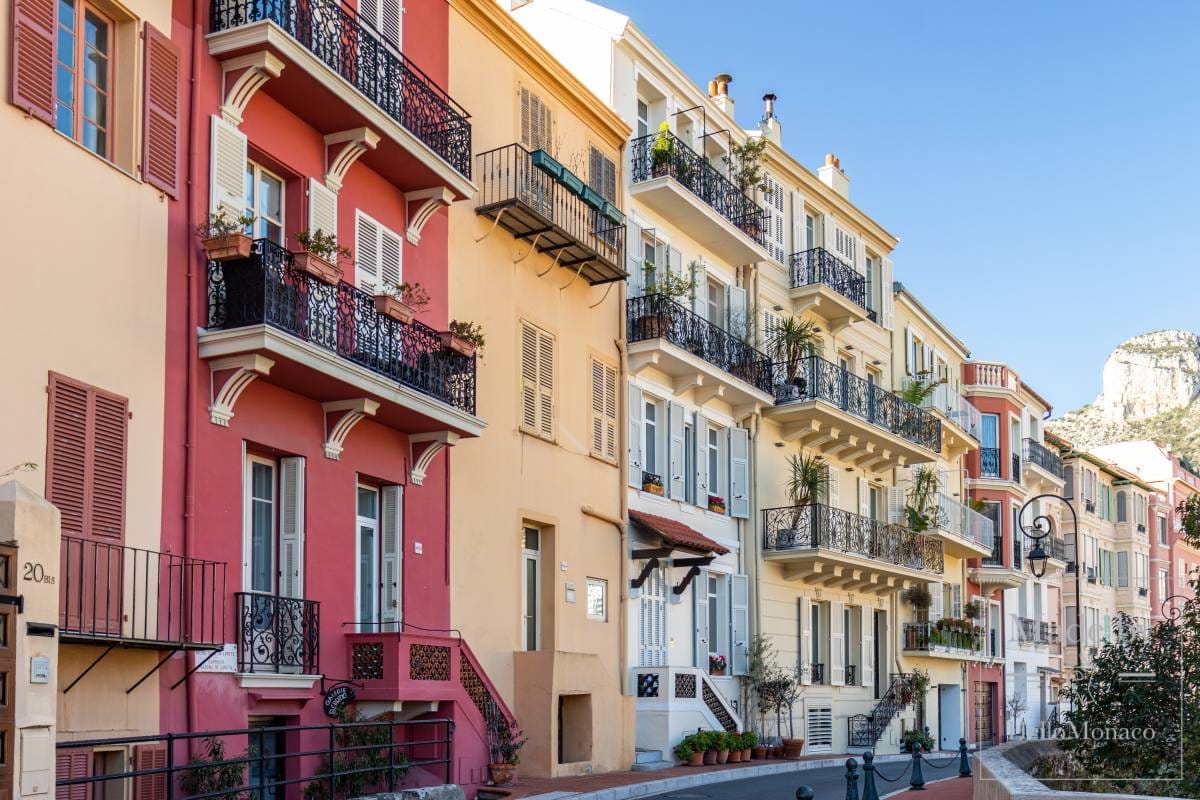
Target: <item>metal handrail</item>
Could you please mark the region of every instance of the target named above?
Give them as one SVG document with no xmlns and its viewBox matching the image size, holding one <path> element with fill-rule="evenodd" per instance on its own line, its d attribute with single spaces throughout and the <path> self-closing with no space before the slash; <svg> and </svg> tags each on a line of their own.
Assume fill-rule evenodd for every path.
<svg viewBox="0 0 1200 800">
<path fill-rule="evenodd" d="M 1042 444 L 1030 438 L 1024 439 L 1024 457 L 1026 461 L 1034 464 L 1060 479 L 1064 478 L 1064 468 L 1062 458 Z"/>
<path fill-rule="evenodd" d="M 914 570 L 941 574 L 944 566 L 944 547 L 940 539 L 915 532 L 904 526 L 884 523 L 856 513 L 818 503 L 763 509 L 763 550 L 770 552 L 792 552 L 805 549 L 829 549 L 901 566 Z"/>
<path fill-rule="evenodd" d="M 794 253 L 789 256 L 791 284 L 792 289 L 817 284 L 826 285 L 864 309 L 869 311 L 865 277 L 854 268 L 822 247 L 817 247 Z"/>
<path fill-rule="evenodd" d="M 319 674 L 319 601 L 261 593 L 239 592 L 236 596 L 238 618 L 238 671 L 245 673 L 291 673 L 309 675 Z"/>
</svg>

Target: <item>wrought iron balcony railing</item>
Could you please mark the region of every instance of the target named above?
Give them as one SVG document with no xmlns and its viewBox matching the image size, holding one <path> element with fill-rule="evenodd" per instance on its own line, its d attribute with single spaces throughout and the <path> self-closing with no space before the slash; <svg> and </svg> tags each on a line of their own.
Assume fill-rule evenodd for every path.
<svg viewBox="0 0 1200 800">
<path fill-rule="evenodd" d="M 554 255 L 559 265 L 574 270 L 582 265 L 583 277 L 593 284 L 625 278 L 624 251 L 625 226 L 610 219 L 587 203 L 550 174 L 535 166 L 532 154 L 519 144 L 512 144 L 479 154 L 477 158 L 477 180 L 480 186 L 476 212 L 490 218 L 541 251 Z"/>
<path fill-rule="evenodd" d="M 61 562 L 59 628 L 63 639 L 103 640 L 196 649 L 221 647 L 225 641 L 226 564 L 84 538 L 63 536 L 61 540 Z"/>
<path fill-rule="evenodd" d="M 347 7 L 333 0 L 212 0 L 210 30 L 215 33 L 265 21 L 272 21 L 350 84 L 361 94 L 420 140 L 464 177 L 471 177 L 471 126 L 467 112 L 408 58 L 384 39 L 375 28 Z"/>
<path fill-rule="evenodd" d="M 632 182 L 636 184 L 668 175 L 686 188 L 761 247 L 765 245 L 767 222 L 766 212 L 752 200 L 735 184 L 709 163 L 707 159 L 693 150 L 672 133 L 663 131 L 632 139 L 631 144 Z"/>
<path fill-rule="evenodd" d="M 904 624 L 904 649 L 912 651 L 935 652 L 955 652 L 977 654 L 982 654 L 984 649 L 984 638 L 982 630 L 966 631 L 933 622 L 917 622 Z"/>
<path fill-rule="evenodd" d="M 657 338 L 662 338 L 768 394 L 772 391 L 770 358 L 719 326 L 710 322 L 683 305 L 661 294 L 652 294 L 627 299 L 627 322 L 628 338 L 631 343 Z"/>
<path fill-rule="evenodd" d="M 987 478 L 1001 478 L 1001 452 L 999 448 L 993 448 L 985 447 L 980 449 L 980 476 Z"/>
<path fill-rule="evenodd" d="M 820 400 L 830 403 L 849 414 L 934 452 L 940 452 L 942 439 L 941 421 L 930 411 L 923 409 L 823 358 L 813 355 L 791 362 L 778 362 L 772 365 L 774 375 L 773 382 L 777 404 L 799 401 Z"/>
<path fill-rule="evenodd" d="M 792 288 L 818 284 L 826 285 L 867 311 L 870 319 L 875 320 L 875 312 L 869 308 L 866 290 L 866 278 L 855 269 L 823 248 L 817 247 L 805 251 L 794 253 L 789 256 Z"/>
<path fill-rule="evenodd" d="M 858 679 L 857 664 L 845 664 L 845 685 L 850 686 L 858 686 Z"/>
<path fill-rule="evenodd" d="M 1019 617 L 1017 628 L 1018 640 L 1023 643 L 1035 643 L 1037 636 L 1038 621 L 1029 618 Z"/>
<path fill-rule="evenodd" d="M 766 552 L 794 552 L 809 549 L 828 549 L 892 564 L 918 571 L 941 574 L 944 564 L 944 548 L 940 540 L 917 533 L 904 526 L 884 523 L 855 513 L 821 504 L 810 504 L 763 509 L 763 547 Z"/>
<path fill-rule="evenodd" d="M 238 625 L 238 671 L 244 673 L 293 674 L 320 675 L 319 658 L 319 602 L 310 600 L 255 593 L 237 593 Z"/>
<path fill-rule="evenodd" d="M 295 267 L 292 253 L 268 240 L 256 240 L 249 259 L 210 263 L 208 277 L 208 329 L 229 329 L 262 324 L 274 327 L 433 398 L 471 414 L 475 412 L 476 360 L 445 349 L 436 331 L 416 321 L 405 325 L 377 311 L 372 296 L 345 282 L 329 286 Z"/>
<path fill-rule="evenodd" d="M 824 684 L 824 663 L 812 663 L 810 666 L 810 680 L 812 684 Z"/>
<path fill-rule="evenodd" d="M 1064 477 L 1063 461 L 1060 457 L 1042 444 L 1027 437 L 1024 441 L 1024 457 L 1026 461 L 1039 467 L 1060 479 Z"/>
</svg>

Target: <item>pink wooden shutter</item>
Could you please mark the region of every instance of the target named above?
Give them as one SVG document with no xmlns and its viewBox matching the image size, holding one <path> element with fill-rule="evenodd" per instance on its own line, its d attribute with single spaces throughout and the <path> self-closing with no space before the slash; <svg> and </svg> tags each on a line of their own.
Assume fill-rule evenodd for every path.
<svg viewBox="0 0 1200 800">
<path fill-rule="evenodd" d="M 11 102 L 47 124 L 53 124 L 56 25 L 55 0 L 13 0 L 11 54 Z"/>
<path fill-rule="evenodd" d="M 168 775 L 164 773 L 135 777 L 135 782 L 133 800 L 166 800 Z M 166 746 L 161 744 L 134 746 L 134 769 L 139 772 L 155 769 L 164 769 L 167 765 Z"/>
<path fill-rule="evenodd" d="M 70 779 L 88 777 L 91 773 L 92 751 L 87 749 L 73 749 L 66 752 L 60 752 L 56 754 L 56 780 Z M 83 783 L 56 787 L 56 800 L 87 800 L 91 797 L 90 784 Z"/>
<path fill-rule="evenodd" d="M 128 413 L 126 399 L 96 391 L 93 400 L 91 451 L 91 484 L 89 496 L 90 527 L 92 536 L 119 540 L 123 539 L 126 484 L 127 432 Z"/>
<path fill-rule="evenodd" d="M 180 107 L 179 79 L 180 61 L 180 50 L 167 36 L 146 23 L 145 34 L 142 177 L 145 181 L 162 190 L 174 199 L 178 198 Z"/>
<path fill-rule="evenodd" d="M 88 393 L 86 387 L 55 374 L 50 375 L 50 386 L 47 452 L 47 499 L 60 510 L 62 534 L 80 536 L 85 531 L 86 489 L 88 484 L 87 443 Z"/>
</svg>

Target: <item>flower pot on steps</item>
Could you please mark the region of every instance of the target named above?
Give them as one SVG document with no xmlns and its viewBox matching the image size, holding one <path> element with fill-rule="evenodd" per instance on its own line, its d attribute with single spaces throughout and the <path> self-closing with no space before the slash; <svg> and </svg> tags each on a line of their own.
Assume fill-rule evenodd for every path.
<svg viewBox="0 0 1200 800">
<path fill-rule="evenodd" d="M 802 755 L 805 740 L 801 739 L 783 739 L 783 758 L 792 760 L 799 759 Z"/>
</svg>

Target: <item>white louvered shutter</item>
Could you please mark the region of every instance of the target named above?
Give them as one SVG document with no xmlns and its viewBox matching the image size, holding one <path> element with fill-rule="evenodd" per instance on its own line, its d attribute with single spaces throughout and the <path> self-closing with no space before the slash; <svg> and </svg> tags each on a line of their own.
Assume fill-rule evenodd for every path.
<svg viewBox="0 0 1200 800">
<path fill-rule="evenodd" d="M 749 630 L 748 603 L 748 579 L 746 575 L 733 575 L 731 579 L 732 584 L 731 597 L 732 668 L 732 674 L 736 676 L 748 674 Z"/>
<path fill-rule="evenodd" d="M 686 489 L 686 477 L 684 473 L 686 461 L 685 452 L 685 409 L 681 404 L 671 402 L 668 407 L 670 436 L 669 449 L 669 490 L 671 499 L 685 499 Z"/>
<path fill-rule="evenodd" d="M 379 0 L 379 13 L 378 30 L 385 40 L 398 50 L 402 50 L 402 28 L 403 12 L 401 0 Z"/>
<path fill-rule="evenodd" d="M 944 617 L 944 591 L 942 582 L 928 582 L 927 588 L 931 596 L 931 603 L 928 611 L 929 621 L 934 622 Z"/>
<path fill-rule="evenodd" d="M 593 357 L 591 361 L 592 401 L 592 455 L 611 461 L 616 460 L 616 372 L 612 367 Z"/>
<path fill-rule="evenodd" d="M 749 433 L 747 429 L 738 427 L 729 427 L 730 474 L 729 507 L 730 515 L 735 518 L 748 519 L 750 514 L 749 461 Z"/>
<path fill-rule="evenodd" d="M 807 234 L 804 216 L 804 198 L 800 193 L 792 192 L 790 196 L 791 212 L 791 241 L 789 247 L 790 253 L 804 252 L 807 248 Z M 789 262 L 784 263 L 790 266 Z"/>
<path fill-rule="evenodd" d="M 885 256 L 881 261 L 881 283 L 882 311 L 880 322 L 885 329 L 893 330 L 895 326 L 895 302 L 893 284 L 894 280 L 893 262 Z"/>
<path fill-rule="evenodd" d="M 539 96 L 522 87 L 520 91 L 521 113 L 521 141 L 529 150 L 549 149 L 552 139 L 552 123 L 550 111 Z"/>
<path fill-rule="evenodd" d="M 798 605 L 800 640 L 800 650 L 797 663 L 801 665 L 800 673 L 802 685 L 811 685 L 811 675 L 810 662 L 812 650 L 811 611 L 811 599 L 801 596 L 798 600 Z"/>
<path fill-rule="evenodd" d="M 554 435 L 554 357 L 555 341 L 551 334 L 538 330 L 538 380 L 539 412 L 538 427 L 540 435 L 548 439 L 552 439 Z"/>
<path fill-rule="evenodd" d="M 867 687 L 874 687 L 874 673 L 875 665 L 873 611 L 869 606 L 860 606 L 861 618 L 860 626 L 861 636 L 861 643 L 860 670 L 862 677 L 861 685 Z"/>
<path fill-rule="evenodd" d="M 384 631 L 397 631 L 402 617 L 403 547 L 403 486 L 387 485 L 381 489 L 381 618 Z"/>
<path fill-rule="evenodd" d="M 628 406 L 629 424 L 627 441 L 628 449 L 628 481 L 629 485 L 640 489 L 642 485 L 641 479 L 643 466 L 642 437 L 643 433 L 642 424 L 643 396 L 640 389 L 630 385 L 628 392 Z"/>
<path fill-rule="evenodd" d="M 901 523 L 905 521 L 904 507 L 905 503 L 905 489 L 901 486 L 893 486 L 888 488 L 888 522 L 892 524 Z"/>
<path fill-rule="evenodd" d="M 356 215 L 356 236 L 354 256 L 356 284 L 363 291 L 372 294 L 385 291 L 385 287 L 380 282 L 379 225 L 360 211 Z"/>
<path fill-rule="evenodd" d="M 309 200 L 308 230 L 313 233 L 320 231 L 330 235 L 337 236 L 337 195 L 314 178 L 310 177 L 308 190 Z"/>
<path fill-rule="evenodd" d="M 301 457 L 285 457 L 280 460 L 280 535 L 279 592 L 282 597 L 299 598 L 304 597 L 303 578 L 303 563 L 305 516 L 304 499 L 305 458 Z"/>
<path fill-rule="evenodd" d="M 695 456 L 694 461 L 696 468 L 696 504 L 701 507 L 707 507 L 707 496 L 710 492 L 709 483 L 707 450 L 708 434 L 708 427 L 707 420 L 697 412 L 695 428 Z"/>
<path fill-rule="evenodd" d="M 827 505 L 832 508 L 840 508 L 840 488 L 839 490 L 840 477 L 837 468 L 831 465 L 827 465 L 826 469 L 828 474 Z"/>
<path fill-rule="evenodd" d="M 401 283 L 402 271 L 402 253 L 403 249 L 401 237 L 387 228 L 381 227 L 380 256 L 380 278 L 384 287 L 397 286 Z"/>
<path fill-rule="evenodd" d="M 217 115 L 212 115 L 211 154 L 210 209 L 213 213 L 224 213 L 228 220 L 233 221 L 246 212 L 245 186 L 247 165 L 247 138 L 238 128 Z"/>
<path fill-rule="evenodd" d="M 870 494 L 868 481 L 864 478 L 859 477 L 857 481 L 858 505 L 859 505 L 858 512 L 863 517 L 871 517 L 870 500 Z"/>
<path fill-rule="evenodd" d="M 695 658 L 695 667 L 707 671 L 710 648 L 709 642 L 710 634 L 708 623 L 708 570 L 702 570 L 692 581 L 694 604 L 694 612 L 695 634 L 694 642 Z"/>
<path fill-rule="evenodd" d="M 673 274 L 681 277 L 684 276 L 686 265 L 684 264 L 682 255 L 680 250 L 674 247 L 668 245 L 665 249 L 666 257 L 666 269 L 669 274 Z"/>
<path fill-rule="evenodd" d="M 741 339 L 749 334 L 749 328 L 747 314 L 747 294 L 745 288 L 731 285 L 727 287 L 727 298 L 728 318 L 727 328 L 736 338 Z"/>
<path fill-rule="evenodd" d="M 538 428 L 538 333 L 534 326 L 521 322 L 521 350 L 520 359 L 521 369 L 522 403 L 520 427 L 527 431 L 536 433 Z"/>
<path fill-rule="evenodd" d="M 702 258 L 698 258 L 692 263 L 691 278 L 694 285 L 692 294 L 693 306 L 692 310 L 703 319 L 707 319 L 707 272 Z M 711 321 L 720 326 L 723 321 Z"/>
<path fill-rule="evenodd" d="M 626 269 L 628 273 L 629 293 L 631 297 L 641 296 L 644 292 L 643 280 L 644 276 L 642 266 L 642 250 L 641 227 L 631 219 L 627 217 L 626 224 L 625 246 L 626 260 Z"/>
<path fill-rule="evenodd" d="M 914 346 L 913 335 L 911 326 L 905 325 L 905 369 L 907 375 L 912 376 L 916 374 L 917 367 L 914 357 Z"/>
<path fill-rule="evenodd" d="M 831 685 L 840 686 L 845 684 L 845 663 L 844 665 L 846 631 L 844 631 L 844 603 L 837 601 L 831 601 L 829 605 L 830 663 L 829 681 Z"/>
<path fill-rule="evenodd" d="M 957 584 L 951 587 L 951 605 L 950 616 L 954 618 L 962 618 L 962 586 Z"/>
</svg>

